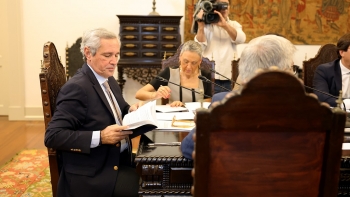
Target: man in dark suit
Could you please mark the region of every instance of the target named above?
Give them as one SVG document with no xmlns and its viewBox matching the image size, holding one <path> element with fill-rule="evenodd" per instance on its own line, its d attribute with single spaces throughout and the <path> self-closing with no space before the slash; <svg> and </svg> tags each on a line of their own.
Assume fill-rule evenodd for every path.
<svg viewBox="0 0 350 197">
<path fill-rule="evenodd" d="M 350 50 L 348 50 L 350 43 L 350 33 L 347 33 L 340 38 L 337 43 L 338 53 L 338 59 L 328 63 L 319 65 L 316 69 L 313 81 L 314 88 L 321 91 L 331 94 L 337 97 L 339 96 L 339 91 L 342 90 L 342 97 L 345 98 L 344 103 L 349 110 L 350 104 L 350 84 L 349 86 L 350 80 Z M 319 101 L 325 102 L 329 104 L 330 106 L 335 107 L 336 105 L 336 98 L 328 96 L 319 92 L 315 91 L 314 93 L 318 96 Z"/>
<path fill-rule="evenodd" d="M 241 78 L 241 84 L 247 83 L 250 79 L 256 75 L 257 70 L 268 69 L 274 65 L 278 69 L 283 70 L 287 70 L 292 72 L 293 61 L 293 57 L 296 50 L 295 46 L 288 40 L 280 36 L 274 35 L 263 35 L 265 36 L 258 37 L 250 41 L 246 47 L 242 52 L 239 63 L 239 74 Z M 192 153 L 194 149 L 194 144 L 193 137 L 195 133 L 195 129 L 193 129 L 183 140 L 181 144 L 181 150 L 184 156 L 189 159 L 192 159 Z M 225 97 L 232 96 L 240 93 L 240 89 L 232 92 L 223 92 L 213 95 L 212 100 L 212 107 L 219 103 L 216 101 L 221 101 Z"/>
<path fill-rule="evenodd" d="M 58 186 L 58 196 L 89 196 L 94 197 L 99 196 L 103 197 L 120 196 L 126 197 L 131 196 L 138 196 L 139 179 L 131 163 L 129 148 L 131 144 L 125 143 L 125 139 L 134 137 L 151 129 L 144 127 L 137 130 L 125 131 L 128 127 L 122 126 L 121 117 L 128 113 L 137 109 L 140 104 L 129 105 L 122 96 L 122 92 L 113 76 L 120 56 L 120 40 L 115 34 L 104 29 L 94 29 L 85 33 L 82 39 L 81 50 L 86 61 L 82 67 L 61 89 L 57 97 L 56 110 L 48 127 L 45 134 L 45 146 L 61 151 L 62 165 Z M 106 83 L 111 87 L 112 95 L 108 94 Z"/>
</svg>

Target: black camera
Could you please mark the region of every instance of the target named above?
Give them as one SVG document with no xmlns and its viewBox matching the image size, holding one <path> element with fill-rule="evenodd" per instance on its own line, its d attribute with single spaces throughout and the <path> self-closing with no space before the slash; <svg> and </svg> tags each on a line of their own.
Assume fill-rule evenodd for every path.
<svg viewBox="0 0 350 197">
<path fill-rule="evenodd" d="M 198 25 L 197 23 L 198 21 L 202 21 L 206 24 L 216 23 L 220 21 L 220 17 L 218 14 L 214 13 L 215 9 L 217 11 L 228 9 L 228 3 L 224 2 L 217 2 L 216 4 L 216 0 L 200 0 L 196 3 L 194 15 L 193 14 L 194 19 L 192 24 L 191 33 L 196 34 L 198 29 Z M 200 18 L 197 18 L 197 14 L 198 14 L 200 10 L 203 10 L 203 16 L 200 20 Z"/>
<path fill-rule="evenodd" d="M 220 11 L 228 9 L 228 3 L 224 2 L 213 3 L 216 1 L 214 1 L 204 0 L 200 2 L 199 7 L 201 9 L 204 11 L 202 20 L 207 24 L 216 23 L 220 21 L 220 18 L 218 14 L 214 13 L 214 10 L 221 12 Z"/>
</svg>

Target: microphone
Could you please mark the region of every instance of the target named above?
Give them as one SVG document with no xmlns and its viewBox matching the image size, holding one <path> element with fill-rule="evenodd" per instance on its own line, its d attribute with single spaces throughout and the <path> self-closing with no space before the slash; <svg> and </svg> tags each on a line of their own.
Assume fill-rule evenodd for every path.
<svg viewBox="0 0 350 197">
<path fill-rule="evenodd" d="M 174 85 L 178 86 L 185 89 L 189 90 L 198 94 L 200 94 L 206 97 L 209 97 L 210 99 L 211 96 L 206 95 L 203 93 L 197 91 L 193 89 L 187 88 L 178 84 L 172 82 L 162 77 L 158 76 L 155 77 L 155 78 L 161 81 L 173 84 Z"/>
<path fill-rule="evenodd" d="M 333 95 L 319 90 L 308 86 L 304 85 L 305 88 L 312 89 L 310 90 L 316 91 L 323 94 L 333 98 L 337 99 L 339 98 Z M 346 111 L 346 107 L 344 102 L 342 102 L 344 109 L 344 111 Z"/>
<path fill-rule="evenodd" d="M 207 83 L 211 83 L 229 92 L 232 91 L 224 87 L 213 82 L 205 77 L 206 76 L 199 75 L 198 78 L 203 81 Z"/>
<path fill-rule="evenodd" d="M 210 68 L 209 70 L 212 72 L 214 72 L 214 73 L 219 75 L 232 82 L 238 85 L 242 85 L 238 83 L 237 82 L 232 80 L 221 74 L 214 70 L 215 69 Z"/>
</svg>

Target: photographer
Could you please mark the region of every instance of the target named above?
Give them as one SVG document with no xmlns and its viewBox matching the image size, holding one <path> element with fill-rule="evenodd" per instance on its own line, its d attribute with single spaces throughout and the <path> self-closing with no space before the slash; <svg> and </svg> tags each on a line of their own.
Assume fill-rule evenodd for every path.
<svg viewBox="0 0 350 197">
<path fill-rule="evenodd" d="M 218 14 L 218 22 L 208 23 L 207 17 L 202 17 L 209 14 L 201 8 L 194 17 L 197 25 L 196 35 L 194 39 L 196 42 L 200 43 L 203 49 L 203 56 L 215 60 L 215 70 L 219 73 L 231 79 L 231 69 L 232 71 L 231 62 L 233 59 L 236 52 L 236 45 L 239 44 L 244 43 L 246 39 L 246 36 L 242 29 L 242 26 L 238 22 L 230 20 L 228 17 L 229 11 L 229 6 L 230 0 L 216 0 L 216 2 L 211 4 L 217 4 L 220 9 L 213 9 L 214 14 Z M 231 81 L 221 76 L 216 74 L 214 82 L 228 89 L 232 89 Z M 215 93 L 226 91 L 215 85 Z M 202 0 L 197 3 L 200 7 L 200 3 L 209 3 L 208 0 Z"/>
</svg>

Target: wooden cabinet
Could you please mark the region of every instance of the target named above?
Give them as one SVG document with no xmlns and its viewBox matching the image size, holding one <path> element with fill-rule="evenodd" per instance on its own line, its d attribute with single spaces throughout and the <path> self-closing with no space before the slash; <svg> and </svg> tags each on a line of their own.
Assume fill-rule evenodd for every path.
<svg viewBox="0 0 350 197">
<path fill-rule="evenodd" d="M 159 72 L 161 68 L 161 61 L 164 57 L 166 51 L 166 58 L 175 54 L 178 47 L 181 43 L 181 36 L 179 28 L 180 20 L 183 16 L 144 16 L 122 15 L 117 15 L 120 22 L 120 32 L 119 32 L 121 43 L 121 54 L 118 66 L 118 82 L 122 90 L 125 83 L 123 76 L 125 74 L 130 78 L 138 81 L 143 85 L 145 85 L 151 81 Z"/>
</svg>

